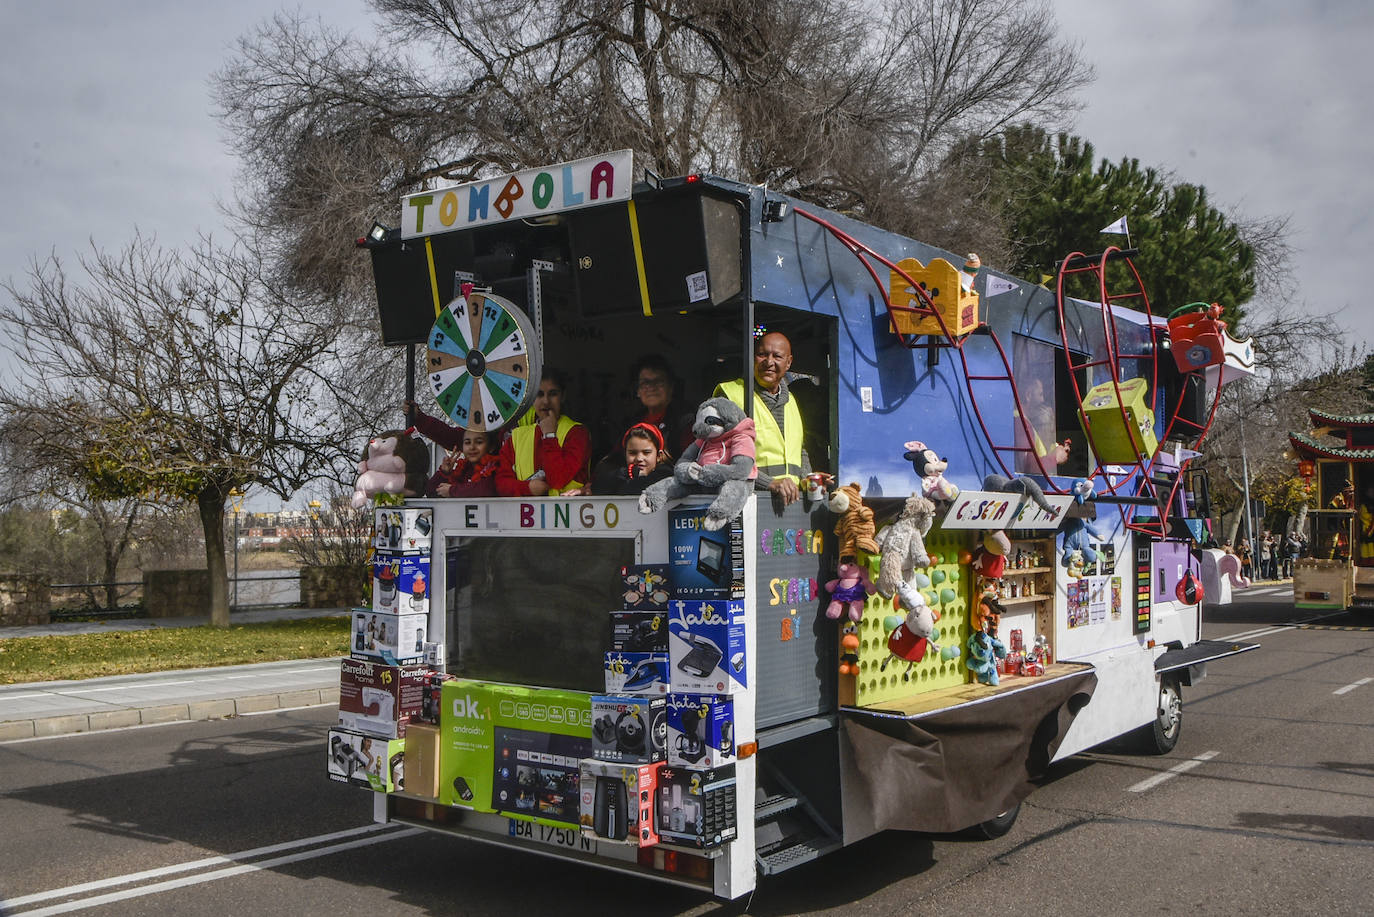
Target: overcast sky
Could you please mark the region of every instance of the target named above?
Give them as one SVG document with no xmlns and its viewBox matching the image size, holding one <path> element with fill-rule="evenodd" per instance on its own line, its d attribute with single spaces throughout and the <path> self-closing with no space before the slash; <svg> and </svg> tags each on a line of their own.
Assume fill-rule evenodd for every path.
<svg viewBox="0 0 1374 917">
<path fill-rule="evenodd" d="M 1363 254 L 1374 249 L 1371 111 L 1374 107 L 1374 5 L 1365 0 L 1226 0 L 1166 0 L 1132 4 L 1084 0 L 1057 0 L 1053 3 L 1064 35 L 1078 41 L 1099 75 L 1084 93 L 1074 132 L 1093 143 L 1100 158 L 1132 157 L 1207 188 L 1215 206 L 1254 217 L 1290 214 L 1299 296 L 1291 307 L 1308 311 L 1345 310 L 1339 319 L 1362 346 L 1374 342 L 1374 311 L 1359 294 L 1369 270 Z M 0 140 L 4 217 L 0 222 L 0 277 L 22 280 L 31 259 L 54 253 L 71 263 L 91 238 L 103 248 L 119 248 L 137 227 L 172 248 L 193 240 L 198 231 L 223 232 L 217 204 L 231 195 L 234 167 L 213 114 L 208 78 L 225 60 L 238 36 L 286 4 L 272 0 L 86 0 L 0 1 Z M 309 0 L 304 11 L 327 11 L 333 24 L 348 30 L 367 27 L 362 0 Z"/>
</svg>

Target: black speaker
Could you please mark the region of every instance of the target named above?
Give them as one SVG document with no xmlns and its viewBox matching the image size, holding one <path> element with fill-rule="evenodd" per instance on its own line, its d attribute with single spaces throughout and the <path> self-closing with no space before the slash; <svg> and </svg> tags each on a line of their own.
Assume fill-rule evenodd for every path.
<svg viewBox="0 0 1374 917">
<path fill-rule="evenodd" d="M 384 345 L 425 343 L 436 318 L 435 299 L 430 280 L 429 255 L 426 251 L 425 240 L 421 238 L 388 243 L 370 248 Z M 429 236 L 434 262 L 434 275 L 437 279 L 440 309 L 454 297 L 454 275 L 456 270 L 470 270 L 474 260 L 472 233 L 459 232 Z"/>
<path fill-rule="evenodd" d="M 633 200 L 650 310 L 657 314 L 715 307 L 742 293 L 741 210 L 731 198 L 708 193 L 706 188 L 692 186 L 660 192 L 647 192 Z M 576 210 L 566 215 L 574 281 L 583 318 L 642 314 L 643 306 L 628 203 Z"/>
</svg>

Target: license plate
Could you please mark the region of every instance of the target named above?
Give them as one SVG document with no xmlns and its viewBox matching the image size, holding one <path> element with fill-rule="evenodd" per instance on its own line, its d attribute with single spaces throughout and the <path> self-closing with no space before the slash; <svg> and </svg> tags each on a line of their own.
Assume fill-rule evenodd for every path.
<svg viewBox="0 0 1374 917">
<path fill-rule="evenodd" d="M 598 845 L 597 839 L 587 835 L 575 828 L 556 827 L 517 819 L 509 819 L 509 836 L 569 850 L 573 850 L 583 853 L 596 854 Z"/>
</svg>

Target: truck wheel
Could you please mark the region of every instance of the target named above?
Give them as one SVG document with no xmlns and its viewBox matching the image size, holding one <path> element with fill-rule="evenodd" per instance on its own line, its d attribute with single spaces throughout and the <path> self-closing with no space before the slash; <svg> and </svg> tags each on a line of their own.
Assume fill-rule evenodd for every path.
<svg viewBox="0 0 1374 917">
<path fill-rule="evenodd" d="M 1158 755 L 1167 754 L 1175 748 L 1181 732 L 1183 704 L 1180 685 L 1177 679 L 1165 678 L 1160 681 L 1155 721 L 1138 730 L 1137 737 L 1145 754 Z"/>
<path fill-rule="evenodd" d="M 1021 805 L 1019 802 L 1010 809 L 988 820 L 966 829 L 964 833 L 969 837 L 979 840 L 990 840 L 1002 837 L 1010 830 L 1018 816 Z"/>
</svg>

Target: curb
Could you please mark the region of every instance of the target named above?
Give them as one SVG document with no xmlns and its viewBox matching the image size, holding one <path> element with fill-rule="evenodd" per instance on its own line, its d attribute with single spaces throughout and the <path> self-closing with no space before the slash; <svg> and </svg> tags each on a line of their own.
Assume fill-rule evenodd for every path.
<svg viewBox="0 0 1374 917">
<path fill-rule="evenodd" d="M 339 703 L 339 688 L 334 687 L 298 690 L 225 699 L 199 701 L 182 704 L 163 705 L 0 722 L 0 742 L 22 739 L 54 737 L 136 726 L 195 721 L 206 721 L 268 711 Z"/>
</svg>

